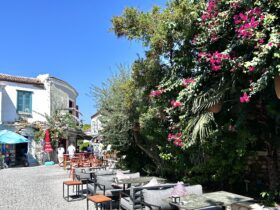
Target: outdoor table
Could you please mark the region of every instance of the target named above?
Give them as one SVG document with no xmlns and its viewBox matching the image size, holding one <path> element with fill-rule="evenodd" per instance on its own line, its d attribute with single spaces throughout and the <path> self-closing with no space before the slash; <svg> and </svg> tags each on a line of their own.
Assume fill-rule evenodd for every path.
<svg viewBox="0 0 280 210">
<path fill-rule="evenodd" d="M 180 202 L 178 203 L 174 203 L 171 198 L 168 198 L 170 205 L 175 206 L 179 209 L 183 208 L 184 209 L 191 210 L 196 209 L 203 208 L 211 206 L 215 206 L 218 204 L 210 199 L 208 199 L 201 195 L 194 194 L 190 194 L 185 196 L 184 196 L 180 198 Z"/>
<path fill-rule="evenodd" d="M 224 191 L 216 191 L 218 192 L 207 193 L 203 194 L 203 196 L 216 202 L 224 203 L 221 205 L 226 206 L 227 206 L 235 203 L 247 201 L 251 201 L 255 199 L 248 197 L 232 193 Z"/>
<path fill-rule="evenodd" d="M 125 179 L 121 179 L 117 181 L 117 184 L 123 184 L 123 189 L 125 192 L 125 185 L 131 186 L 129 185 L 133 184 L 139 184 L 148 183 L 152 178 L 156 178 L 158 182 L 163 182 L 167 179 L 157 177 L 153 177 L 145 176 L 146 177 L 131 178 Z"/>
<path fill-rule="evenodd" d="M 170 205 L 176 206 L 176 207 L 185 209 L 190 210 L 202 208 L 212 206 L 227 206 L 236 203 L 246 201 L 250 201 L 254 199 L 249 197 L 248 197 L 228 192 L 222 191 L 216 191 L 218 192 L 207 193 L 200 195 L 192 194 L 181 197 L 179 203 L 176 203 L 170 202 Z M 171 199 L 168 200 L 171 201 Z"/>
<path fill-rule="evenodd" d="M 70 197 L 75 198 L 83 199 L 84 197 L 82 193 L 80 193 L 80 185 L 82 189 L 83 192 L 83 186 L 81 181 L 73 180 L 69 180 L 67 181 L 63 181 L 63 197 L 66 201 L 71 202 Z M 76 187 L 76 191 L 75 189 L 76 194 L 74 195 L 70 195 L 69 192 L 69 187 L 72 186 L 73 186 L 73 190 L 74 192 L 74 187 Z M 67 194 L 65 197 L 65 184 L 67 187 Z"/>
<path fill-rule="evenodd" d="M 89 201 L 90 201 L 94 202 L 96 206 L 96 210 L 98 210 L 98 204 L 101 204 L 101 210 L 102 208 L 102 204 L 105 203 L 109 202 L 110 204 L 110 210 L 112 210 L 112 199 L 106 196 L 102 195 L 94 195 L 92 196 L 87 196 L 87 210 L 89 210 Z"/>
</svg>

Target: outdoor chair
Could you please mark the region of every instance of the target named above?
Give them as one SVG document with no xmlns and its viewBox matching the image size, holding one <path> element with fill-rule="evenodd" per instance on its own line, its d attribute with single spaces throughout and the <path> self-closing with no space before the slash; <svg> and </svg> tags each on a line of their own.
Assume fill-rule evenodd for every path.
<svg viewBox="0 0 280 210">
<path fill-rule="evenodd" d="M 140 192 L 145 189 L 154 190 L 158 189 L 157 190 L 161 189 L 162 190 L 170 188 L 172 188 L 177 185 L 175 184 L 160 184 L 156 186 L 139 186 L 135 187 L 133 186 L 130 188 L 128 193 L 122 192 L 121 191 L 120 198 L 120 209 L 131 210 L 138 209 L 142 209 L 144 205 L 140 202 L 144 199 L 141 198 L 142 193 Z"/>
<path fill-rule="evenodd" d="M 91 160 L 91 165 L 94 167 L 101 167 L 103 163 L 103 161 L 98 159 L 95 157 Z"/>
<path fill-rule="evenodd" d="M 116 178 L 116 171 L 114 170 L 104 170 L 102 171 L 96 171 L 94 174 L 94 183 L 89 183 L 87 187 L 88 188 L 88 192 L 93 195 L 96 194 L 102 194 L 106 196 L 115 196 L 119 197 L 119 192 L 123 190 L 120 186 L 119 188 L 113 187 L 113 183 L 115 182 Z M 139 176 L 139 173 L 137 173 L 129 174 L 129 170 L 127 171 L 121 171 L 124 173 L 128 175 L 135 176 Z"/>
<path fill-rule="evenodd" d="M 79 166 L 82 167 L 90 167 L 92 165 L 90 159 L 88 158 L 83 158 L 79 160 Z"/>
<path fill-rule="evenodd" d="M 95 181 L 95 177 L 88 173 L 84 173 L 86 172 L 90 169 L 86 168 L 76 168 L 75 171 L 75 178 L 80 181 L 82 181 L 80 182 L 84 185 L 85 184 L 88 186 L 89 183 L 94 183 Z"/>
<path fill-rule="evenodd" d="M 75 170 L 78 166 L 79 168 L 79 160 L 77 159 L 71 159 L 70 162 L 70 172 L 69 176 L 71 179 L 71 176 L 74 180 L 75 176 Z"/>
<path fill-rule="evenodd" d="M 141 190 L 141 195 L 142 199 L 141 204 L 144 205 L 146 210 L 156 210 L 154 209 L 161 210 L 169 210 L 176 209 L 176 207 L 173 207 L 169 204 L 168 199 L 170 197 L 173 190 L 173 186 L 168 188 L 164 188 L 152 189 L 145 189 Z M 185 188 L 187 193 L 189 194 L 193 194 L 202 195 L 202 186 L 200 185 L 193 185 L 191 186 L 186 186 Z"/>
<path fill-rule="evenodd" d="M 97 175 L 95 176 L 96 178 L 94 183 L 89 183 L 87 187 L 87 189 L 90 195 L 103 195 L 112 198 L 113 208 L 114 206 L 114 208 L 119 206 L 119 195 L 121 191 L 122 193 L 122 189 L 114 189 L 112 186 L 112 184 L 116 175 L 115 173 L 113 174 L 101 175 Z"/>
<path fill-rule="evenodd" d="M 120 191 L 123 189 L 114 189 L 112 186 L 113 181 L 114 183 L 115 174 L 110 174 L 108 175 L 96 175 L 96 179 L 94 183 L 92 183 L 88 184 L 88 190 L 91 195 L 100 194 L 107 196 L 118 196 Z"/>
</svg>

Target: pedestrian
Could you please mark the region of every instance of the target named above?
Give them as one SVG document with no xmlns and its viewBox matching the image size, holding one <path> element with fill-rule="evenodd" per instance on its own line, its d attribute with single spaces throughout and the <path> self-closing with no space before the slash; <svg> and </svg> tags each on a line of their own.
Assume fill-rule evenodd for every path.
<svg viewBox="0 0 280 210">
<path fill-rule="evenodd" d="M 62 144 L 61 143 L 57 150 L 58 156 L 58 158 L 59 166 L 63 166 L 64 156 L 65 150 Z"/>
<path fill-rule="evenodd" d="M 71 160 L 74 156 L 76 148 L 75 147 L 72 142 L 68 147 L 67 149 L 69 156 L 69 157 Z"/>
</svg>

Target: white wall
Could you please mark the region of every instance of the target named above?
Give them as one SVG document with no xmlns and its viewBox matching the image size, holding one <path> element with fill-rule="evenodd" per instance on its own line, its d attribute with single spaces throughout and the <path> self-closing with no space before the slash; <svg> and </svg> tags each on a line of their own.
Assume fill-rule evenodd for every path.
<svg viewBox="0 0 280 210">
<path fill-rule="evenodd" d="M 91 131 L 92 135 L 98 135 L 100 130 L 102 130 L 102 125 L 100 119 L 99 121 L 100 116 L 99 114 L 97 115 L 91 119 Z"/>
<path fill-rule="evenodd" d="M 0 124 L 11 123 L 17 120 L 21 117 L 24 117 L 30 123 L 37 121 L 46 122 L 45 114 L 49 116 L 53 114 L 54 110 L 58 109 L 62 109 L 69 108 L 69 100 L 73 101 L 75 105 L 78 94 L 74 88 L 67 83 L 61 80 L 51 77 L 47 74 L 44 75 L 39 75 L 37 78 L 41 80 L 45 84 L 41 86 L 35 85 L 4 81 L 0 81 L 0 86 L 3 85 L 2 96 L 2 103 L 0 102 L 0 114 L 2 114 L 0 118 Z M 27 117 L 18 115 L 17 110 L 17 90 L 28 91 L 32 92 L 32 115 Z"/>
<path fill-rule="evenodd" d="M 70 99 L 74 104 L 74 108 L 76 105 L 76 99 L 78 95 L 76 91 L 73 88 L 63 81 L 59 80 L 55 78 L 51 78 L 50 82 L 51 84 L 51 113 L 58 109 L 64 109 L 69 108 L 69 103 Z"/>
<path fill-rule="evenodd" d="M 32 97 L 32 116 L 27 118 L 28 122 L 33 123 L 31 122 L 38 121 L 46 121 L 45 116 L 44 118 L 45 114 L 51 115 L 50 114 L 49 91 L 44 88 L 46 87 L 32 85 L 30 84 L 24 84 L 11 82 L 1 81 L 0 84 L 6 86 L 3 88 L 2 97 L 2 121 L 3 123 L 14 122 L 14 121 L 19 119 L 19 116 L 16 111 L 17 107 L 17 90 L 28 91 L 29 91 L 33 92 Z"/>
</svg>

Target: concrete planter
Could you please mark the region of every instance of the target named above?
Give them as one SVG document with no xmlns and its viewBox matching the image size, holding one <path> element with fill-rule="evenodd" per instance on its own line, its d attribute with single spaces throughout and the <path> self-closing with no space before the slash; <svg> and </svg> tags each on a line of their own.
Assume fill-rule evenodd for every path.
<svg viewBox="0 0 280 210">
<path fill-rule="evenodd" d="M 219 113 L 221 111 L 222 107 L 222 102 L 220 102 L 212 106 L 207 110 L 210 112 L 215 113 Z"/>
<path fill-rule="evenodd" d="M 280 75 L 276 75 L 274 79 L 274 85 L 276 94 L 278 99 L 280 99 Z"/>
</svg>

